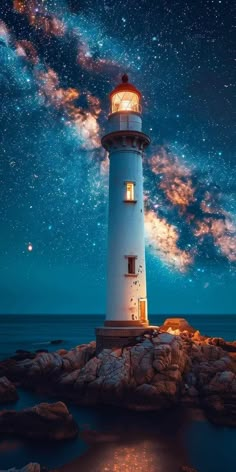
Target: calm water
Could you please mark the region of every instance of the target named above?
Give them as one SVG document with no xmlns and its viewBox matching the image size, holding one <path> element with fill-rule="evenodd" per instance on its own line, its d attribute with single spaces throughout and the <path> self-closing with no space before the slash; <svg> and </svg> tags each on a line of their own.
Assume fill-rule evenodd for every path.
<svg viewBox="0 0 236 472">
<path fill-rule="evenodd" d="M 13 315 L 6 316 L 0 315 L 0 359 L 13 354 L 16 349 L 34 350 L 42 348 L 54 351 L 57 347 L 49 344 L 51 340 L 60 339 L 64 341 L 58 348 L 65 348 L 68 349 L 82 343 L 86 343 L 95 339 L 94 328 L 103 324 L 104 318 L 98 315 L 94 316 L 56 315 L 15 316 Z M 202 333 L 211 336 L 219 336 L 228 340 L 232 340 L 236 339 L 236 315 L 214 316 L 204 315 L 184 317 Z M 166 317 L 156 316 L 150 316 L 150 323 L 154 325 L 160 325 Z"/>
<path fill-rule="evenodd" d="M 235 446 L 236 442 L 236 429 L 214 427 L 198 415 L 190 418 L 180 410 L 168 412 L 161 416 L 154 413 L 139 413 L 107 407 L 91 408 L 80 408 L 69 404 L 68 406 L 82 430 L 93 429 L 100 433 L 100 441 L 94 445 L 86 441 L 86 435 L 82 433 L 80 437 L 72 441 L 64 442 L 60 445 L 48 442 L 29 441 L 0 437 L 0 470 L 16 466 L 22 466 L 31 461 L 39 462 L 51 468 L 63 467 L 63 472 L 101 472 L 105 471 L 110 472 L 177 472 L 180 464 L 190 464 L 200 472 L 236 472 Z M 94 339 L 94 328 L 103 322 L 103 318 L 98 316 L 0 316 L 0 359 L 10 355 L 17 349 L 32 349 L 46 348 L 53 351 L 58 347 L 47 344 L 53 339 L 62 339 L 63 343 L 59 347 L 69 348 Z M 213 336 L 221 336 L 229 340 L 236 339 L 236 316 L 194 316 L 187 317 L 191 324 L 203 333 Z M 56 401 L 20 390 L 20 398 L 17 403 L 9 408 L 21 409 L 43 401 Z M 161 324 L 163 318 L 152 316 L 151 324 Z"/>
</svg>

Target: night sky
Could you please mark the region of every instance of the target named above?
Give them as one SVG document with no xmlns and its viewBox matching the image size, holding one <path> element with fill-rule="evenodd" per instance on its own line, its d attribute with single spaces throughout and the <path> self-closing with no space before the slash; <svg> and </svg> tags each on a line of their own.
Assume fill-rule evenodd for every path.
<svg viewBox="0 0 236 472">
<path fill-rule="evenodd" d="M 232 2 L 225 0 L 184 1 L 170 0 L 14 0 L 3 0 L 0 6 L 0 305 L 0 313 L 105 313 L 108 180 L 109 162 L 100 142 L 108 112 L 108 94 L 120 81 L 121 73 L 128 72 L 131 81 L 143 94 L 143 128 L 153 141 L 144 158 L 144 186 L 149 312 L 165 314 L 200 314 L 235 313 L 235 266 L 236 256 L 235 167 L 233 151 L 233 96 L 234 92 Z"/>
</svg>

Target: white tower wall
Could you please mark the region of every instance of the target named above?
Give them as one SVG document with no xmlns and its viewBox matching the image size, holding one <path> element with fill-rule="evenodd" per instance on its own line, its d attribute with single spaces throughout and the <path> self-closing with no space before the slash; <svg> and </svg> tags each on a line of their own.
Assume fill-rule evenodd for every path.
<svg viewBox="0 0 236 472">
<path fill-rule="evenodd" d="M 137 325 L 147 323 L 147 306 L 145 252 L 144 227 L 143 183 L 142 160 L 143 148 L 149 143 L 149 139 L 142 131 L 142 122 L 140 114 L 132 112 L 120 112 L 110 115 L 107 128 L 108 133 L 103 138 L 102 143 L 109 153 L 110 163 L 109 190 L 108 250 L 107 285 L 107 301 L 106 324 L 111 326 L 128 325 Z M 134 183 L 134 201 L 126 201 L 126 182 Z M 128 273 L 128 256 L 135 256 L 135 274 Z M 143 304 L 141 309 L 140 300 Z"/>
</svg>

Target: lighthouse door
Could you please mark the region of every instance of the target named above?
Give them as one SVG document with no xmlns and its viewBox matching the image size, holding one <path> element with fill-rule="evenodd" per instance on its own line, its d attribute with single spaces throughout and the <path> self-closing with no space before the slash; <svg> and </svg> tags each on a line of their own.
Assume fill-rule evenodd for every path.
<svg viewBox="0 0 236 472">
<path fill-rule="evenodd" d="M 139 299 L 139 320 L 143 323 L 145 323 L 147 320 L 147 302 L 146 298 L 141 298 L 143 299 Z"/>
</svg>

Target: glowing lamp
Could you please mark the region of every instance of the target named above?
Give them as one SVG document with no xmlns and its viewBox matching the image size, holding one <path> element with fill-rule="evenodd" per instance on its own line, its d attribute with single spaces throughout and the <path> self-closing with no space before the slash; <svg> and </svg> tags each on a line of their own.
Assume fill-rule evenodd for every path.
<svg viewBox="0 0 236 472">
<path fill-rule="evenodd" d="M 111 93 L 110 95 L 111 109 L 111 113 L 122 112 L 130 112 L 141 113 L 141 107 L 140 103 L 141 99 L 141 93 L 133 85 L 128 82 L 128 75 L 124 74 L 122 77 L 122 83 L 117 86 Z"/>
</svg>

